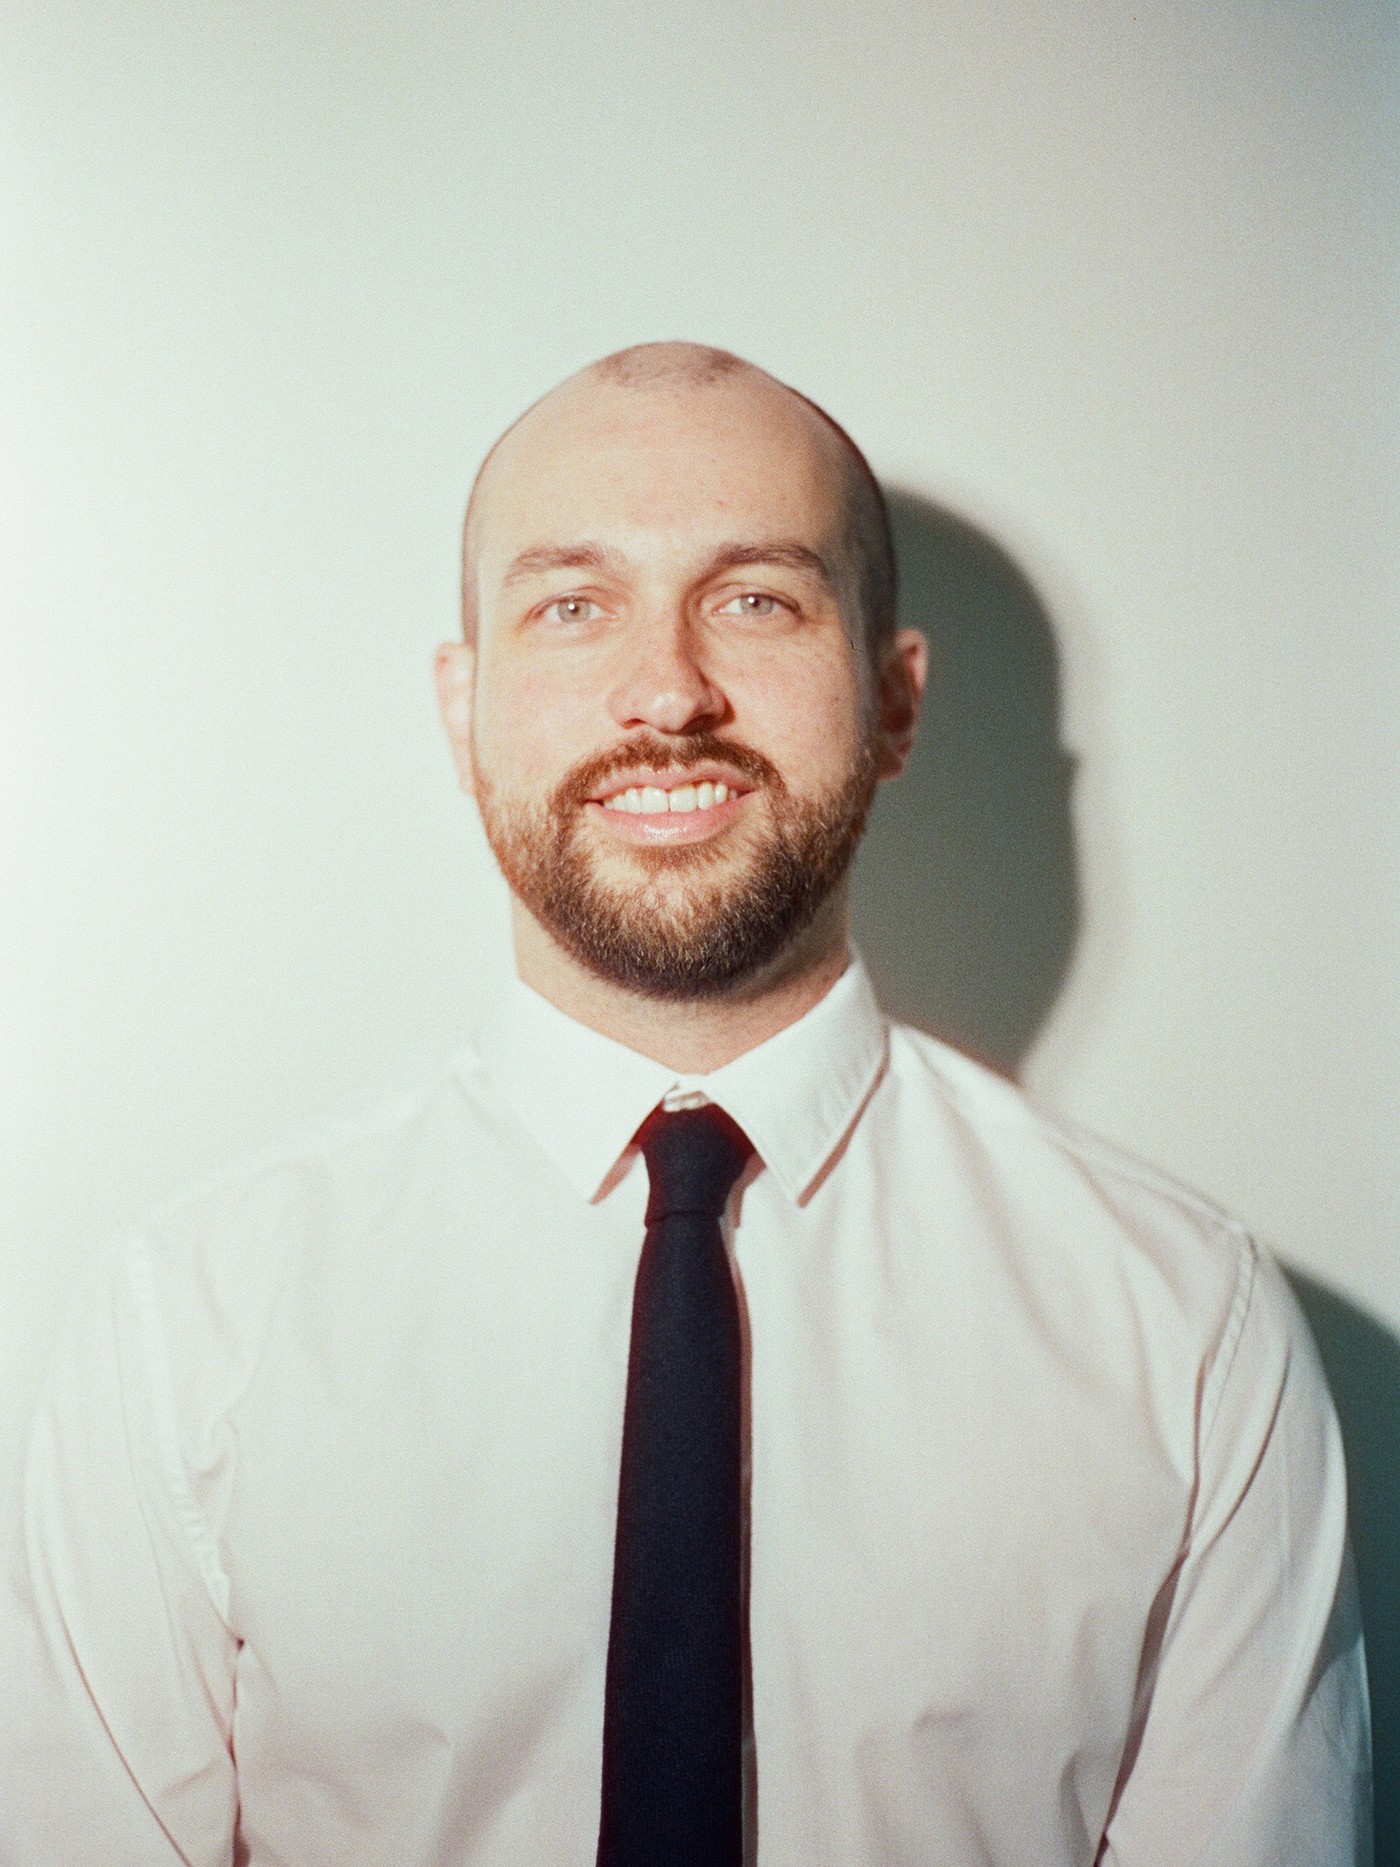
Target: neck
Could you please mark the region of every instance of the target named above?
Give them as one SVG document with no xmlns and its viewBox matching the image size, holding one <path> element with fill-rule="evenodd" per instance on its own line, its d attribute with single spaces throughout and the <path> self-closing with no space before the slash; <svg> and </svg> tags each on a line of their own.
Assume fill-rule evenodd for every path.
<svg viewBox="0 0 1400 1867">
<path fill-rule="evenodd" d="M 817 1004 L 845 970 L 849 957 L 847 890 L 844 885 L 834 890 L 807 931 L 765 972 L 718 998 L 689 1001 L 659 1000 L 624 989 L 588 971 L 562 949 L 517 900 L 512 902 L 513 930 L 517 970 L 522 981 L 575 1020 L 682 1074 L 707 1074 L 777 1034 Z"/>
</svg>

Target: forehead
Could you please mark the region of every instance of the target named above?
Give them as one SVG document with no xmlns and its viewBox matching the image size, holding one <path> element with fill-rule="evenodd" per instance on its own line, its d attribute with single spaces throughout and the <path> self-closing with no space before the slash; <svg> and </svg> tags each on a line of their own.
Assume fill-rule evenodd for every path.
<svg viewBox="0 0 1400 1867">
<path fill-rule="evenodd" d="M 495 583 L 518 551 L 539 545 L 605 540 L 626 555 L 668 552 L 680 559 L 726 544 L 779 536 L 827 546 L 840 529 L 844 506 L 843 464 L 835 437 L 798 398 L 756 373 L 706 386 L 659 390 L 584 381 L 568 384 L 535 408 L 502 440 L 483 473 L 474 502 L 472 547 L 483 592 Z"/>
</svg>

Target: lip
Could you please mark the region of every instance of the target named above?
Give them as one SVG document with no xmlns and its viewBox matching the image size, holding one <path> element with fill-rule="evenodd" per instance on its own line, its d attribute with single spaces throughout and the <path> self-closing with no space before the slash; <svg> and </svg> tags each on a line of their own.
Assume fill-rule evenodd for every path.
<svg viewBox="0 0 1400 1867">
<path fill-rule="evenodd" d="M 745 806 L 749 792 L 745 791 L 709 808 L 679 813 L 634 813 L 608 808 L 599 800 L 589 800 L 585 806 L 588 815 L 601 822 L 618 841 L 636 846 L 674 846 L 701 841 L 717 833 L 730 824 Z M 705 781 L 687 774 L 676 779 L 676 783 Z M 674 786 L 658 786 L 669 791 Z"/>
</svg>

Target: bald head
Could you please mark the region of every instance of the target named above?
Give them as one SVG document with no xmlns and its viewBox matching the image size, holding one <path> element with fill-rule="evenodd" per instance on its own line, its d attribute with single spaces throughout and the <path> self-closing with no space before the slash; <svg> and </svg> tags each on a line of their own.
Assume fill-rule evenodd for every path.
<svg viewBox="0 0 1400 1867">
<path fill-rule="evenodd" d="M 615 444 L 620 429 L 644 419 L 671 425 L 678 443 L 690 436 L 702 446 L 705 432 L 718 426 L 788 433 L 793 476 L 819 481 L 832 509 L 836 568 L 849 596 L 853 634 L 858 630 L 873 660 L 893 636 L 896 570 L 884 496 L 866 460 L 849 436 L 816 404 L 762 370 L 727 351 L 691 343 L 661 342 L 628 347 L 586 367 L 531 406 L 499 439 L 485 458 L 472 489 L 463 530 L 462 607 L 464 636 L 474 642 L 478 624 L 478 560 L 482 537 L 495 505 L 518 498 L 521 479 L 548 480 L 549 471 L 574 473 L 594 467 L 599 436 Z"/>
</svg>

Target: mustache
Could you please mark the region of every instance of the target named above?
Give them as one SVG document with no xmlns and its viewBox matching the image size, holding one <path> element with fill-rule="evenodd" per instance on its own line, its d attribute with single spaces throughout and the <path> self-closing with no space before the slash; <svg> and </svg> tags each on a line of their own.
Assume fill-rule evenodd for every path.
<svg viewBox="0 0 1400 1867">
<path fill-rule="evenodd" d="M 645 735 L 621 743 L 580 763 L 569 772 L 556 790 L 556 804 L 562 808 L 579 807 L 611 778 L 640 764 L 659 773 L 686 769 L 708 763 L 723 764 L 747 780 L 781 791 L 787 789 L 776 767 L 764 756 L 745 744 L 707 732 L 668 739 Z"/>
</svg>

